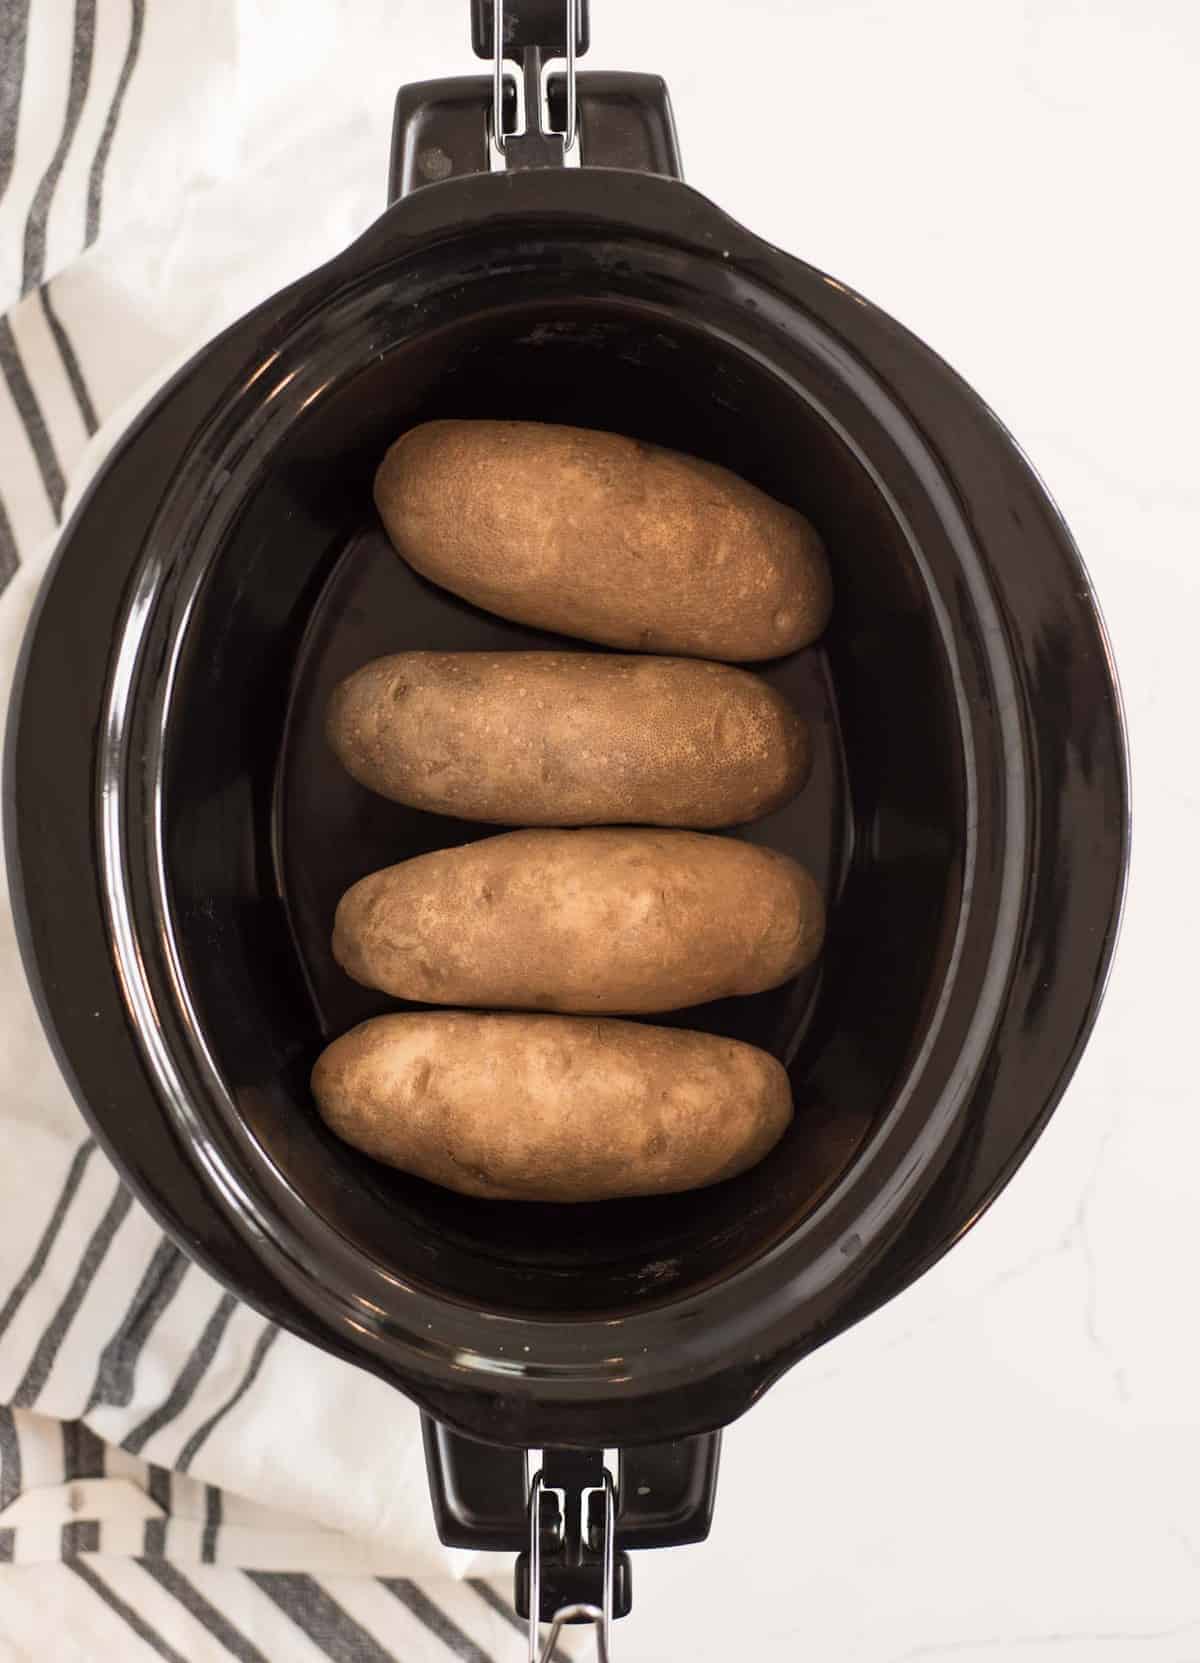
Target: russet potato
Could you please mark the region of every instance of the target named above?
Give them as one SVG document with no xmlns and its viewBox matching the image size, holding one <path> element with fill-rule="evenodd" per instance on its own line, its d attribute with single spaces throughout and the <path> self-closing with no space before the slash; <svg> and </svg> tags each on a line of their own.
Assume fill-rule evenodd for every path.
<svg viewBox="0 0 1200 1663">
<path fill-rule="evenodd" d="M 449 1005 L 631 1015 L 658 1012 L 775 987 L 811 963 L 821 946 L 825 916 L 820 889 L 805 869 L 789 857 L 736 839 L 679 830 L 604 828 L 583 830 L 522 830 L 419 856 L 363 878 L 344 895 L 337 909 L 333 938 L 334 957 L 355 980 L 399 998 Z"/>
<path fill-rule="evenodd" d="M 713 1035 L 615 1020 L 529 1015 L 433 1012 L 387 1015 L 370 1020 L 333 1042 L 316 1063 L 311 1083 L 321 1114 L 336 1135 L 380 1161 L 467 1195 L 507 1200 L 580 1202 L 669 1193 L 715 1184 L 752 1166 L 774 1146 L 788 1125 L 793 1109 L 787 1073 L 776 1060 L 756 1047 Z"/>
<path fill-rule="evenodd" d="M 375 476 L 374 499 L 396 551 L 421 574 L 480 607 L 525 624 L 621 648 L 732 661 L 767 660 L 807 645 L 822 632 L 831 610 L 830 574 L 821 540 L 804 516 L 718 465 L 615 434 L 552 424 L 482 420 L 440 420 L 413 427 L 389 448 Z"/>
<path fill-rule="evenodd" d="M 427 811 L 495 824 L 566 826 L 620 823 L 716 828 L 754 820 L 778 807 L 801 789 L 811 764 L 808 728 L 784 698 L 759 677 L 729 666 L 692 659 L 578 652 L 403 652 L 369 663 L 338 685 L 330 701 L 326 731 L 335 752 L 355 780 L 386 797 Z"/>
</svg>

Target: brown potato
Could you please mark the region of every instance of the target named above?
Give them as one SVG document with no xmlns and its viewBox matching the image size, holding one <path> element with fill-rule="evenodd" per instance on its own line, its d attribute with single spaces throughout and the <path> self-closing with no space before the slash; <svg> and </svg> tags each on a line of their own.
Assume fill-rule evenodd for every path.
<svg viewBox="0 0 1200 1663">
<path fill-rule="evenodd" d="M 500 824 L 566 826 L 614 823 L 719 827 L 759 818 L 789 799 L 804 783 L 811 760 L 807 726 L 785 700 L 760 678 L 729 666 L 688 659 L 563 652 L 406 652 L 371 662 L 337 686 L 330 702 L 326 729 L 333 749 L 355 780 L 387 797 L 432 812 Z"/>
<path fill-rule="evenodd" d="M 628 1014 L 662 1011 L 775 987 L 813 961 L 821 944 L 824 920 L 821 893 L 811 876 L 790 857 L 748 843 L 686 831 L 609 828 L 577 831 L 526 830 L 420 856 L 364 878 L 348 891 L 337 908 L 332 951 L 353 979 L 401 998 L 449 1005 Z"/>
<path fill-rule="evenodd" d="M 439 1012 L 382 1016 L 364 1023 L 327 1047 L 314 1068 L 311 1084 L 322 1116 L 335 1134 L 378 1160 L 468 1195 L 512 1200 L 578 1202 L 674 1192 L 715 1184 L 752 1166 L 774 1146 L 792 1118 L 789 1077 L 778 1061 L 754 1046 L 712 1035 L 612 1020 Z"/>
<path fill-rule="evenodd" d="M 771 658 L 811 643 L 825 626 L 831 606 L 830 578 L 821 540 L 804 517 L 717 465 L 613 434 L 549 424 L 481 421 L 435 421 L 410 429 L 388 451 L 375 478 L 375 501 L 395 548 L 417 571 L 475 604 L 518 622 L 623 648 L 739 661 Z"/>
</svg>

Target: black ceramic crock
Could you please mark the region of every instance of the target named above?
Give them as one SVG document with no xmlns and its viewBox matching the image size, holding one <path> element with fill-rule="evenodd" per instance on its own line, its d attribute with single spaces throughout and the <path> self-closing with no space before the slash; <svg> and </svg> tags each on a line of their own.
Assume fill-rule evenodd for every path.
<svg viewBox="0 0 1200 1663">
<path fill-rule="evenodd" d="M 28 969 L 58 1058 L 98 1136 L 141 1199 L 186 1250 L 241 1296 L 295 1332 L 395 1383 L 447 1429 L 519 1449 L 667 1446 L 706 1524 L 716 1446 L 692 1439 L 736 1418 L 789 1366 L 903 1288 L 968 1228 L 1026 1155 L 1063 1091 L 1093 1021 L 1114 946 L 1127 856 L 1127 774 L 1118 689 L 1090 583 L 1064 523 L 1017 445 L 979 398 L 925 345 L 844 285 L 761 241 L 677 179 L 666 92 L 648 77 L 580 77 L 584 159 L 628 164 L 481 172 L 486 81 L 435 83 L 400 94 L 391 208 L 345 253 L 252 312 L 197 355 L 124 436 L 68 527 L 31 627 L 13 700 L 4 787 L 13 897 Z M 780 990 L 682 1013 L 676 1020 L 762 1044 L 788 1063 L 798 1112 L 784 1142 L 755 1171 L 701 1194 L 569 1208 L 469 1200 L 376 1165 L 331 1137 L 313 1110 L 307 1074 L 323 1043 L 384 1004 L 340 975 L 327 950 L 333 905 L 344 887 L 371 868 L 485 832 L 375 799 L 339 772 L 320 735 L 323 700 L 338 677 L 387 650 L 571 646 L 478 612 L 413 575 L 392 553 L 371 505 L 371 476 L 386 446 L 411 423 L 439 416 L 544 419 L 614 429 L 719 461 L 810 516 L 827 540 L 836 580 L 836 613 L 821 646 L 764 668 L 813 724 L 816 775 L 799 800 L 739 834 L 801 856 L 825 884 L 831 923 L 819 975 Z M 512 1547 L 521 1533 L 484 1516 L 516 1457 L 474 1469 L 480 1507 L 469 1506 L 470 1446 L 430 1426 L 439 1520 L 448 1539 Z M 622 1484 L 620 1545 L 686 1536 L 646 1528 Z"/>
</svg>

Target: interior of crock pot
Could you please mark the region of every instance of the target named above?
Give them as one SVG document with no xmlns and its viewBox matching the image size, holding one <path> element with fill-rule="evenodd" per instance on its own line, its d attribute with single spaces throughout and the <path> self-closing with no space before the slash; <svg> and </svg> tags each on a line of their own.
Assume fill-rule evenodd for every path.
<svg viewBox="0 0 1200 1663">
<path fill-rule="evenodd" d="M 556 1315 L 616 1312 L 690 1291 L 757 1258 L 790 1232 L 850 1161 L 891 1101 L 937 1001 L 958 914 L 964 829 L 959 729 L 941 644 L 914 552 L 869 472 L 812 402 L 717 332 L 631 301 L 594 300 L 486 309 L 384 346 L 315 397 L 281 437 L 232 524 L 196 598 L 176 674 L 163 775 L 164 844 L 175 941 L 203 1039 L 244 1120 L 294 1190 L 357 1248 L 398 1275 L 479 1307 Z M 826 949 L 817 970 L 776 991 L 657 1018 L 762 1044 L 788 1064 L 797 1111 L 789 1132 L 764 1163 L 733 1181 L 693 1194 L 572 1207 L 487 1202 L 458 1196 L 377 1164 L 341 1143 L 318 1120 L 307 1074 L 326 1040 L 395 1003 L 353 984 L 333 964 L 327 941 L 340 893 L 367 870 L 498 830 L 412 811 L 369 794 L 342 773 L 322 738 L 323 705 L 334 682 L 377 654 L 410 649 L 588 648 L 491 618 L 415 576 L 391 550 L 371 503 L 371 477 L 387 445 L 414 422 L 448 416 L 545 419 L 619 431 L 720 462 L 810 516 L 827 542 L 836 582 L 834 618 L 820 647 L 756 669 L 794 701 L 813 727 L 814 777 L 794 803 L 735 833 L 800 857 L 823 882 L 831 911 Z"/>
</svg>

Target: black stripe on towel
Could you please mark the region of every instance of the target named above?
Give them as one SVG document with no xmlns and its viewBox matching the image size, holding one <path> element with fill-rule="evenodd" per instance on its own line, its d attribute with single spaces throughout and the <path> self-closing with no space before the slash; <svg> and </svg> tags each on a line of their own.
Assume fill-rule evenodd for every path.
<svg viewBox="0 0 1200 1663">
<path fill-rule="evenodd" d="M 15 574 L 19 564 L 19 558 L 16 541 L 2 498 L 0 496 L 0 594 L 5 589 L 8 583 Z"/>
<path fill-rule="evenodd" d="M 97 1519 L 70 1521 L 62 1526 L 61 1537 L 61 1556 L 64 1561 L 69 1561 L 81 1554 L 100 1552 L 100 1524 Z"/>
<path fill-rule="evenodd" d="M 219 1610 L 211 1604 L 176 1566 L 170 1563 L 142 1559 L 136 1563 L 169 1593 L 240 1663 L 270 1663 L 265 1655 L 225 1618 Z"/>
<path fill-rule="evenodd" d="M 104 177 L 109 155 L 116 132 L 125 95 L 138 58 L 143 30 L 145 10 L 144 0 L 131 0 L 130 35 L 125 56 L 90 171 L 87 197 L 85 246 L 94 242 L 100 230 Z"/>
<path fill-rule="evenodd" d="M 383 1649 L 369 1632 L 358 1623 L 309 1575 L 249 1571 L 244 1573 L 258 1587 L 335 1663 L 396 1663 L 393 1654 Z"/>
<path fill-rule="evenodd" d="M 523 1635 L 527 1635 L 528 1627 L 527 1621 L 517 1615 L 515 1611 L 491 1585 L 482 1579 L 470 1578 L 467 1583 L 473 1590 L 489 1607 Z M 552 1654 L 553 1663 L 573 1663 L 570 1658 L 559 1643 Z"/>
<path fill-rule="evenodd" d="M 103 1477 L 105 1472 L 104 1443 L 81 1419 L 61 1423 L 64 1469 L 64 1481 L 69 1482 L 78 1479 Z"/>
<path fill-rule="evenodd" d="M 222 1520 L 222 1498 L 221 1491 L 212 1485 L 207 1485 L 205 1501 L 205 1524 L 202 1537 L 201 1562 L 209 1564 L 215 1563 L 216 1555 L 217 1536 Z"/>
<path fill-rule="evenodd" d="M 237 1306 L 237 1299 L 232 1294 L 224 1294 L 210 1317 L 198 1342 L 181 1371 L 166 1399 L 122 1441 L 122 1446 L 131 1454 L 138 1454 L 155 1434 L 172 1421 L 187 1407 L 212 1360 Z"/>
<path fill-rule="evenodd" d="M 189 1266 L 188 1258 L 164 1236 L 155 1251 L 120 1325 L 103 1350 L 87 1406 L 89 1410 L 101 1404 L 127 1408 L 132 1400 L 136 1367 L 151 1330 L 177 1291 Z"/>
<path fill-rule="evenodd" d="M 89 1240 L 78 1269 L 52 1320 L 44 1331 L 28 1367 L 13 1396 L 14 1407 L 33 1407 L 49 1375 L 65 1337 L 120 1226 L 132 1206 L 131 1193 L 118 1181 L 117 1191 L 104 1216 Z"/>
<path fill-rule="evenodd" d="M 41 306 L 55 343 L 86 431 L 90 435 L 97 431 L 98 420 L 82 370 L 69 335 L 53 304 L 50 284 L 42 284 L 37 291 Z"/>
<path fill-rule="evenodd" d="M 0 1404 L 0 1513 L 20 1495 L 21 1487 L 22 1463 L 19 1437 L 13 1412 L 9 1406 Z"/>
<path fill-rule="evenodd" d="M 382 1585 L 408 1608 L 411 1613 L 428 1629 L 457 1657 L 465 1663 L 494 1663 L 494 1659 L 480 1648 L 420 1587 L 408 1578 L 380 1578 Z"/>
<path fill-rule="evenodd" d="M 0 372 L 6 381 L 36 461 L 48 499 L 56 519 L 60 518 L 65 489 L 65 479 L 42 410 L 26 371 L 8 317 L 0 317 Z"/>
<path fill-rule="evenodd" d="M 173 1464 L 177 1471 L 186 1472 L 200 1449 L 224 1417 L 230 1413 L 253 1386 L 267 1353 L 279 1335 L 279 1328 L 273 1324 L 264 1329 L 256 1344 L 241 1383 L 221 1407 L 194 1432 L 183 1447 Z"/>
<path fill-rule="evenodd" d="M 147 1559 L 161 1559 L 166 1557 L 167 1529 L 172 1508 L 172 1482 L 170 1470 L 151 1464 L 148 1479 L 148 1492 L 150 1499 L 163 1509 L 164 1517 L 147 1519 L 143 1535 L 143 1553 Z"/>
<path fill-rule="evenodd" d="M 12 1290 L 0 1314 L 0 1336 L 1 1338 L 31 1288 L 38 1278 L 56 1241 L 68 1209 L 81 1181 L 88 1161 L 97 1146 L 89 1136 L 80 1146 L 72 1160 L 63 1186 L 42 1236 L 26 1269 Z"/>
<path fill-rule="evenodd" d="M 17 133 L 23 85 L 29 10 L 28 0 L 6 0 L 0 7 L 0 199 L 4 195 L 10 179 L 15 159 Z"/>
<path fill-rule="evenodd" d="M 168 1663 L 190 1663 L 185 1658 L 165 1641 L 147 1622 L 110 1588 L 87 1562 L 79 1558 L 68 1560 L 69 1566 L 130 1628 L 138 1637 L 151 1647 Z"/>
<path fill-rule="evenodd" d="M 91 74 L 95 31 L 96 0 L 75 0 L 74 34 L 66 110 L 58 144 L 35 193 L 26 222 L 23 255 L 22 294 L 41 284 L 45 271 L 47 226 L 54 193 L 77 128 L 86 97 Z"/>
<path fill-rule="evenodd" d="M 148 1492 L 151 1499 L 169 1515 L 171 1511 L 171 1470 L 155 1465 L 149 1465 Z"/>
</svg>

